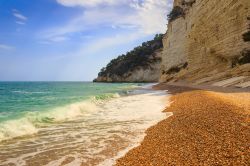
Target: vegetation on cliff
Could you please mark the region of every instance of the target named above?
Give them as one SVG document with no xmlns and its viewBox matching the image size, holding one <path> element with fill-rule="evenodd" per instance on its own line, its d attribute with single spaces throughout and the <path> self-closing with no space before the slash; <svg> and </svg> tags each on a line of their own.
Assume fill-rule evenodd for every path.
<svg viewBox="0 0 250 166">
<path fill-rule="evenodd" d="M 98 77 L 104 77 L 114 75 L 121 76 L 126 73 L 138 67 L 145 67 L 147 66 L 154 61 L 161 60 L 157 57 L 152 56 L 156 50 L 163 48 L 162 37 L 163 39 L 163 34 L 158 34 L 156 35 L 155 35 L 154 39 L 143 43 L 142 44 L 141 46 L 136 47 L 131 51 L 130 51 L 125 54 L 121 55 L 114 59 L 109 62 L 106 67 L 102 68 L 98 75 Z"/>
<path fill-rule="evenodd" d="M 241 56 L 237 57 L 232 60 L 232 67 L 234 67 L 238 65 L 243 65 L 249 63 L 250 63 L 250 50 L 245 50 L 241 52 Z"/>
<path fill-rule="evenodd" d="M 171 22 L 180 17 L 184 17 L 185 15 L 184 9 L 183 8 L 179 6 L 175 6 L 172 10 L 168 15 L 167 17 L 168 17 L 169 22 Z"/>
<path fill-rule="evenodd" d="M 187 61 L 186 63 L 178 65 L 179 66 L 174 66 L 169 69 L 169 70 L 165 72 L 166 71 L 162 71 L 162 74 L 168 74 L 168 75 L 177 73 L 183 69 L 186 69 L 188 65 Z"/>
<path fill-rule="evenodd" d="M 250 25 L 249 23 L 248 31 L 243 34 L 243 40 L 246 42 L 250 42 Z M 247 20 L 250 21 L 250 17 L 247 17 Z"/>
<path fill-rule="evenodd" d="M 250 29 L 249 31 L 243 34 L 243 39 L 245 42 L 249 42 L 250 40 Z"/>
</svg>

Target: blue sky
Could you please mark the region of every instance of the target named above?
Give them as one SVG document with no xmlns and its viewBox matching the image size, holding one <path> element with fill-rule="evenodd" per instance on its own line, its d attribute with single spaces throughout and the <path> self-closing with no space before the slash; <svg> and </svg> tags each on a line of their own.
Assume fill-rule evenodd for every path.
<svg viewBox="0 0 250 166">
<path fill-rule="evenodd" d="M 167 15 L 172 5 L 172 0 L 31 0 L 0 0 L 0 81 L 89 81 L 96 77 L 100 69 L 105 66 L 109 61 L 117 56 L 126 52 L 145 41 L 152 39 L 156 33 L 166 33 Z"/>
</svg>

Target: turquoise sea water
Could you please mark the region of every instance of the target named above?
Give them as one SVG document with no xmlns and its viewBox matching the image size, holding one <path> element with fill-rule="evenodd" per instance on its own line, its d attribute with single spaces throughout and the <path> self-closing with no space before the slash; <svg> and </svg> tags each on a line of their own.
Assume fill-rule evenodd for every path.
<svg viewBox="0 0 250 166">
<path fill-rule="evenodd" d="M 166 96 L 165 92 L 157 92 L 150 89 L 146 88 L 147 84 L 111 83 L 113 84 L 82 82 L 0 82 L 0 166 L 11 165 L 25 166 L 56 165 L 72 165 L 76 166 L 87 165 L 111 165 L 116 157 L 121 155 L 123 151 L 138 143 L 143 138 L 145 129 L 154 124 L 165 117 L 161 112 L 165 105 L 162 99 Z"/>
<path fill-rule="evenodd" d="M 130 89 L 139 84 L 116 84 L 94 83 L 72 82 L 0 82 L 0 123 L 8 120 L 20 118 L 30 113 L 48 111 L 53 110 L 53 108 L 61 107 L 70 104 L 90 99 L 106 99 L 113 96 L 118 93 L 120 94 L 124 94 Z M 44 117 L 44 121 L 46 121 L 46 117 Z M 47 120 L 51 117 L 47 117 Z"/>
<path fill-rule="evenodd" d="M 72 114 L 68 113 L 72 110 L 66 109 L 62 109 L 68 105 L 80 102 L 91 100 L 99 101 L 104 100 L 115 97 L 118 95 L 126 94 L 129 89 L 131 89 L 140 84 L 126 84 L 128 83 L 120 84 L 90 83 L 84 82 L 0 82 L 0 141 L 4 139 L 8 139 L 17 136 L 22 136 L 22 133 L 9 133 L 5 129 L 3 125 L 9 122 L 13 122 L 10 127 L 20 127 L 24 119 L 27 120 L 35 126 L 44 123 L 48 123 L 56 121 L 60 121 L 69 120 L 78 114 Z M 80 108 L 83 113 L 85 108 Z M 22 120 L 19 124 L 17 120 Z M 64 117 L 61 116 L 65 113 Z"/>
</svg>

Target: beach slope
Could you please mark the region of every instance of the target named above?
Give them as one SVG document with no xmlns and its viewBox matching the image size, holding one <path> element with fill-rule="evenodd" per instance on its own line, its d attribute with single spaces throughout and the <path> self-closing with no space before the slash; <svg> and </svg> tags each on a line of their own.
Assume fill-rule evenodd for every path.
<svg viewBox="0 0 250 166">
<path fill-rule="evenodd" d="M 172 103 L 165 111 L 168 112 L 173 112 L 173 115 L 147 130 L 145 139 L 140 145 L 129 152 L 122 158 L 118 159 L 116 165 L 121 166 L 170 165 L 250 165 L 250 107 L 250 93 L 240 92 L 220 92 L 204 90 L 198 90 L 189 88 L 164 85 L 164 86 L 155 87 L 159 89 L 168 89 L 173 95 L 171 99 Z"/>
</svg>

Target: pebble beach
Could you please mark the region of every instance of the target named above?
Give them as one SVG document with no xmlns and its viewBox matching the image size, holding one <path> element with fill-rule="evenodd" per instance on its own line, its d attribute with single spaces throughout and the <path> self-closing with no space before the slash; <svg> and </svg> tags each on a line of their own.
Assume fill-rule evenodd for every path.
<svg viewBox="0 0 250 166">
<path fill-rule="evenodd" d="M 167 90 L 172 94 L 170 107 L 167 107 L 163 112 L 173 112 L 172 116 L 160 122 L 146 131 L 146 135 L 141 145 L 131 150 L 123 157 L 117 160 L 116 166 L 140 166 L 191 165 L 238 165 L 245 166 L 250 165 L 250 93 L 246 91 L 230 90 L 225 90 L 221 92 L 217 90 L 212 90 L 208 88 L 198 89 L 188 87 L 160 84 L 154 87 L 156 89 Z"/>
</svg>

